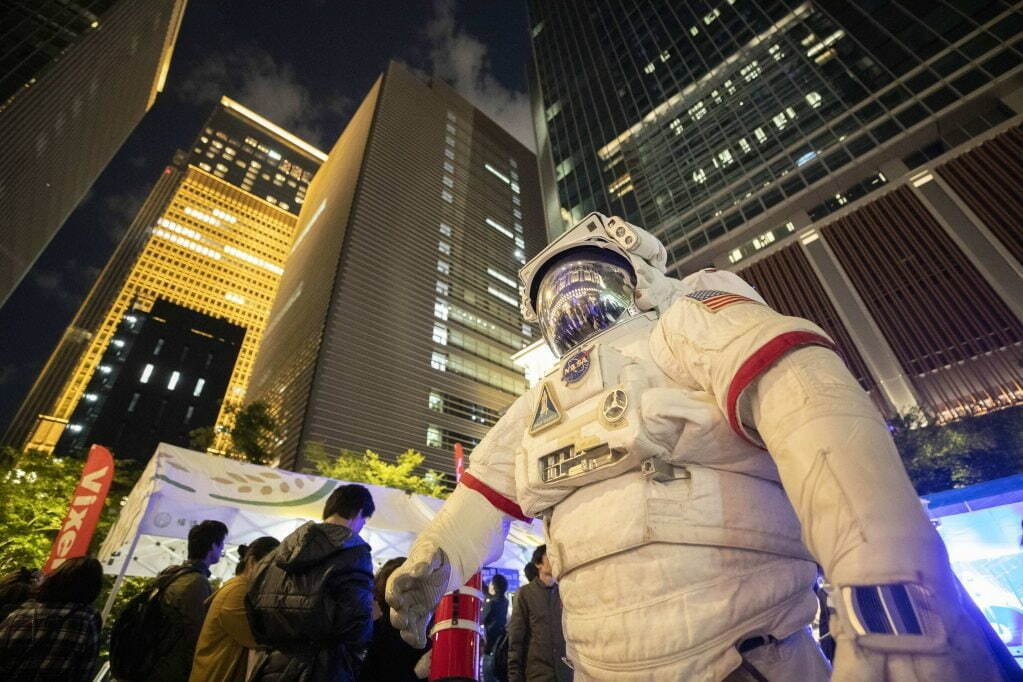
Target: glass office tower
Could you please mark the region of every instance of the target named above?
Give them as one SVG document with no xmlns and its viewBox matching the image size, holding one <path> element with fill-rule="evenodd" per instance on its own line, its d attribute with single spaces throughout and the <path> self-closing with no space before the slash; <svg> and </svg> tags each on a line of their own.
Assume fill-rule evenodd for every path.
<svg viewBox="0 0 1023 682">
<path fill-rule="evenodd" d="M 141 3 L 128 0 L 26 0 L 0 2 L 0 165 L 0 300 L 3 304 L 155 100 L 164 83 L 187 0 L 153 0 Z"/>
<path fill-rule="evenodd" d="M 1023 338 L 1018 235 L 1006 226 L 1019 218 L 1019 161 L 1014 141 L 1023 105 L 1023 17 L 1018 3 L 982 0 L 884 1 L 713 0 L 704 2 L 582 3 L 530 0 L 533 108 L 546 216 L 551 237 L 591 210 L 618 214 L 655 232 L 668 247 L 671 272 L 682 275 L 709 264 L 734 269 L 754 282 L 777 309 L 815 317 L 839 341 L 846 359 L 885 413 L 921 408 L 942 418 L 1023 402 L 1023 372 L 1012 354 Z M 957 311 L 950 322 L 939 325 L 918 315 L 921 308 Z M 955 165 L 982 166 L 987 177 L 981 188 Z M 970 162 L 967 155 L 983 144 L 987 150 Z M 946 250 L 949 258 L 935 259 L 927 250 Z"/>
</svg>

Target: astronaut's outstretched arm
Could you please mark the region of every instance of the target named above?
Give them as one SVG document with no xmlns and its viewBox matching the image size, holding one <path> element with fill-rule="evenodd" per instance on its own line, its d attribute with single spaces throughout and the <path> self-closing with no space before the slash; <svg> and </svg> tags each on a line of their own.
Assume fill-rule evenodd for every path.
<svg viewBox="0 0 1023 682">
<path fill-rule="evenodd" d="M 893 441 L 880 414 L 835 353 L 820 347 L 800 348 L 780 358 L 753 383 L 739 412 L 746 414 L 773 457 L 786 490 L 803 525 L 803 540 L 822 566 L 831 585 L 838 621 L 834 627 L 837 645 L 835 679 L 924 680 L 1000 679 L 997 668 L 975 623 L 967 615 L 941 539 L 931 525 L 903 467 Z"/>
<path fill-rule="evenodd" d="M 436 516 L 414 542 L 406 562 L 390 576 L 386 590 L 386 600 L 391 609 L 391 620 L 406 641 L 420 648 L 426 645 L 426 626 L 435 607 L 445 593 L 460 586 L 483 565 L 501 555 L 512 519 L 526 519 L 515 501 L 514 454 L 519 447 L 532 394 L 528 392 L 515 402 L 473 451 L 470 467 Z"/>
<path fill-rule="evenodd" d="M 745 297 L 714 291 L 700 291 L 684 295 L 663 317 L 651 341 L 651 350 L 663 369 L 712 393 L 738 435 L 768 450 L 801 523 L 803 540 L 831 582 L 838 617 L 834 625 L 837 647 L 834 680 L 914 680 L 999 679 L 975 625 L 968 620 L 941 541 L 923 511 L 880 414 L 845 367 L 824 332 L 806 320 L 783 316 Z"/>
</svg>

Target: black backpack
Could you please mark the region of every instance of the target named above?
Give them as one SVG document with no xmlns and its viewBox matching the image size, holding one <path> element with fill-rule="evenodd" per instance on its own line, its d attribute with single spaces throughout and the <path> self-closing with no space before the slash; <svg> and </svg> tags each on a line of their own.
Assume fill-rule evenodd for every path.
<svg viewBox="0 0 1023 682">
<path fill-rule="evenodd" d="M 508 682 L 508 664 L 509 642 L 506 630 L 499 635 L 491 651 L 493 658 L 493 670 L 494 678 L 499 682 Z"/>
<path fill-rule="evenodd" d="M 127 682 L 146 680 L 156 667 L 160 659 L 172 649 L 177 640 L 170 635 L 170 629 L 162 607 L 163 594 L 170 585 L 180 577 L 197 569 L 187 566 L 181 566 L 159 576 L 147 589 L 134 597 L 126 604 L 112 627 L 110 643 L 110 665 L 112 674 L 115 679 Z"/>
<path fill-rule="evenodd" d="M 275 553 L 271 553 L 258 564 L 250 578 L 245 601 L 248 620 L 254 638 L 259 644 L 285 650 L 307 646 L 316 647 L 333 643 L 346 618 L 344 611 L 325 587 L 337 578 L 334 566 L 320 564 L 296 573 L 287 572 L 275 562 Z"/>
</svg>

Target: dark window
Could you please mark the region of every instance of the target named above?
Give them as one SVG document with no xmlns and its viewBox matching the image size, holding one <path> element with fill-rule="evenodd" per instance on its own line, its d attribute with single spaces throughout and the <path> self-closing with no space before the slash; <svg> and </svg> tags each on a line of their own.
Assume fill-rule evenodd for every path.
<svg viewBox="0 0 1023 682">
<path fill-rule="evenodd" d="M 992 76 L 998 76 L 1017 66 L 1021 61 L 1020 56 L 1011 50 L 1006 50 L 988 59 L 982 64 L 985 70 L 989 72 Z"/>
<path fill-rule="evenodd" d="M 965 94 L 971 92 L 986 83 L 988 79 L 980 70 L 975 68 L 967 72 L 952 82 L 952 84 L 960 93 Z"/>
<path fill-rule="evenodd" d="M 908 129 L 928 116 L 927 112 L 921 104 L 914 104 L 895 115 L 897 119 L 904 128 Z"/>
<path fill-rule="evenodd" d="M 924 102 L 932 111 L 937 112 L 956 101 L 957 97 L 954 92 L 947 86 L 941 88 L 924 98 Z"/>
</svg>

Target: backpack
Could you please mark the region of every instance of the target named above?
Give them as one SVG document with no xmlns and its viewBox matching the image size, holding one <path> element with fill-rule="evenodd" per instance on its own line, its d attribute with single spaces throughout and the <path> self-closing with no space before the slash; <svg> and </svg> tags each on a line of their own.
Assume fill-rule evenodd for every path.
<svg viewBox="0 0 1023 682">
<path fill-rule="evenodd" d="M 271 553 L 258 564 L 250 578 L 245 601 L 248 620 L 255 641 L 262 645 L 278 649 L 315 648 L 332 645 L 344 626 L 345 614 L 326 586 L 339 582 L 335 567 L 325 564 L 319 564 L 298 572 L 288 572 L 274 561 L 275 553 Z"/>
<path fill-rule="evenodd" d="M 162 605 L 162 598 L 167 588 L 180 577 L 197 569 L 187 566 L 181 566 L 159 577 L 144 591 L 132 598 L 125 606 L 112 627 L 110 643 L 110 667 L 114 678 L 128 682 L 147 679 L 156 667 L 160 659 L 172 649 L 176 638 L 168 636 L 169 629 Z"/>
<path fill-rule="evenodd" d="M 491 654 L 493 658 L 493 672 L 494 678 L 499 682 L 508 682 L 508 663 L 509 643 L 507 631 L 501 633 L 494 644 Z"/>
</svg>

